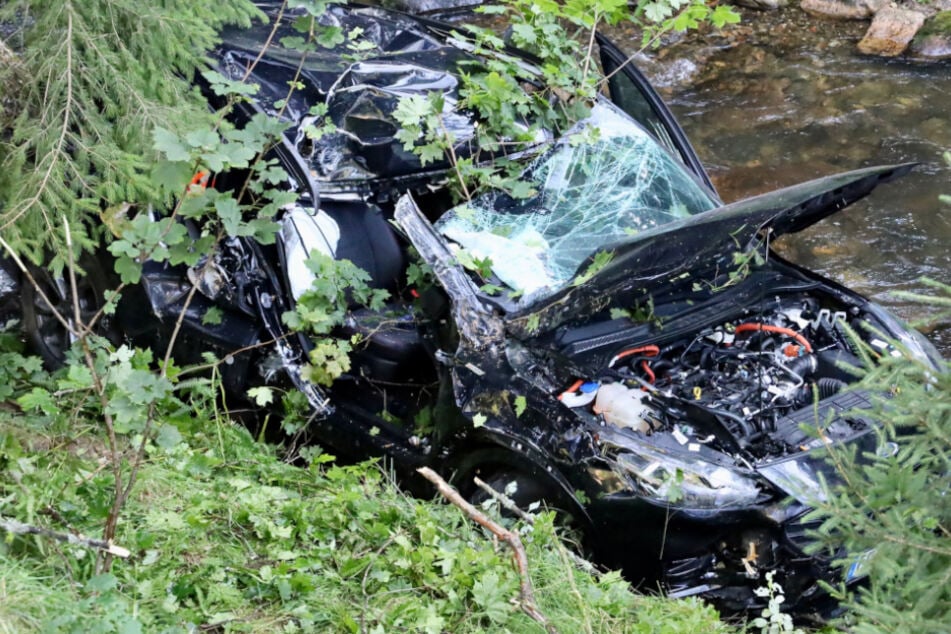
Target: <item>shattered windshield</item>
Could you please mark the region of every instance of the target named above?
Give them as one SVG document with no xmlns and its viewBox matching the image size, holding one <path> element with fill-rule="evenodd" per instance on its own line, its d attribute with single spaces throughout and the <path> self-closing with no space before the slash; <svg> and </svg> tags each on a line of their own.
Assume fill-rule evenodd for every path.
<svg viewBox="0 0 951 634">
<path fill-rule="evenodd" d="M 581 264 L 601 250 L 617 245 L 639 233 L 717 207 L 717 203 L 686 169 L 639 126 L 607 103 L 597 104 L 589 118 L 580 123 L 528 169 L 524 176 L 538 191 L 532 198 L 518 200 L 502 193 L 491 193 L 448 211 L 435 225 L 438 230 L 476 259 L 489 259 L 493 273 L 517 294 L 522 294 L 521 305 L 549 295 L 572 279 Z"/>
</svg>

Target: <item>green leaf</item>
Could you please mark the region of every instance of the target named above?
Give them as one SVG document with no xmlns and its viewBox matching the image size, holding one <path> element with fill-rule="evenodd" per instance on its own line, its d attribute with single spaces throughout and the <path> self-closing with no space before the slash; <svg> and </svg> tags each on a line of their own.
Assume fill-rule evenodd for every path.
<svg viewBox="0 0 951 634">
<path fill-rule="evenodd" d="M 515 398 L 514 405 L 515 412 L 517 418 L 520 418 L 526 410 L 527 406 L 527 402 L 525 396 L 520 395 Z"/>
<path fill-rule="evenodd" d="M 418 95 L 407 96 L 400 99 L 393 113 L 394 118 L 400 123 L 406 126 L 413 126 L 418 128 L 419 122 L 431 113 L 431 105 L 426 97 Z"/>
<path fill-rule="evenodd" d="M 259 87 L 257 84 L 228 79 L 218 72 L 211 70 L 204 70 L 202 75 L 209 83 L 213 92 L 218 95 L 222 96 L 235 95 L 249 97 L 253 96 L 258 93 Z"/>
<path fill-rule="evenodd" d="M 217 133 L 213 129 L 205 127 L 194 130 L 186 134 L 185 141 L 193 148 L 211 149 L 217 147 L 220 143 L 220 139 Z"/>
<path fill-rule="evenodd" d="M 166 450 L 172 449 L 182 442 L 183 438 L 178 428 L 173 425 L 167 424 L 162 424 L 159 428 L 155 438 L 155 444 L 159 447 Z"/>
<path fill-rule="evenodd" d="M 134 259 L 122 254 L 116 260 L 114 266 L 114 270 L 120 277 L 121 282 L 128 284 L 136 284 L 141 280 L 142 265 Z M 111 247 L 117 243 L 113 243 L 110 247 L 110 251 L 114 252 Z"/>
<path fill-rule="evenodd" d="M 495 571 L 490 570 L 480 579 L 474 583 L 472 591 L 473 600 L 481 609 L 484 614 L 493 622 L 503 622 L 512 611 L 513 607 L 509 601 L 506 586 Z"/>
<path fill-rule="evenodd" d="M 345 36 L 342 28 L 337 26 L 322 26 L 318 29 L 316 40 L 319 45 L 326 48 L 331 48 L 345 41 Z"/>
<path fill-rule="evenodd" d="M 578 286 L 590 280 L 609 263 L 610 263 L 614 256 L 614 253 L 610 251 L 598 251 L 595 255 L 591 262 L 582 274 L 576 276 L 572 283 L 573 286 Z"/>
<path fill-rule="evenodd" d="M 89 579 L 85 585 L 85 589 L 90 592 L 103 593 L 115 589 L 118 584 L 118 580 L 114 575 L 106 573 L 95 576 Z"/>
<path fill-rule="evenodd" d="M 537 333 L 540 327 L 540 318 L 537 313 L 533 313 L 527 318 L 526 323 L 526 330 L 530 333 Z"/>
<path fill-rule="evenodd" d="M 472 422 L 474 427 L 479 428 L 485 425 L 487 418 L 484 414 L 478 413 L 472 417 Z"/>
<path fill-rule="evenodd" d="M 219 219 L 225 231 L 229 237 L 238 237 L 245 234 L 241 231 L 242 227 L 242 216 L 240 207 L 235 199 L 228 197 L 221 197 L 216 200 L 214 205 Z"/>
<path fill-rule="evenodd" d="M 180 161 L 191 161 L 191 156 L 189 150 L 177 135 L 172 132 L 161 127 L 156 127 L 153 132 L 153 148 L 165 155 L 166 159 L 173 162 Z"/>
<path fill-rule="evenodd" d="M 537 191 L 531 182 L 522 180 L 506 180 L 504 183 L 504 187 L 508 194 L 514 198 L 519 199 L 526 199 L 535 195 Z"/>
<path fill-rule="evenodd" d="M 651 22 L 659 24 L 665 19 L 672 15 L 672 7 L 666 2 L 660 1 L 662 2 L 651 2 L 646 4 L 643 8 L 645 17 Z"/>
<path fill-rule="evenodd" d="M 143 631 L 143 626 L 137 619 L 129 615 L 124 615 L 122 621 L 117 630 L 117 634 L 141 634 Z"/>
<path fill-rule="evenodd" d="M 710 20 L 717 28 L 721 28 L 727 24 L 735 24 L 741 22 L 741 17 L 733 6 L 720 4 L 716 7 L 710 16 Z"/>
<path fill-rule="evenodd" d="M 522 23 L 512 24 L 512 32 L 514 37 L 523 44 L 534 44 L 537 40 L 537 35 L 535 30 L 530 24 Z"/>
<path fill-rule="evenodd" d="M 305 50 L 305 46 L 307 42 L 303 36 L 297 35 L 287 36 L 280 39 L 280 43 L 282 47 L 289 49 L 301 51 Z"/>
<path fill-rule="evenodd" d="M 92 388 L 94 384 L 92 374 L 87 365 L 75 364 L 71 364 L 67 366 L 67 373 L 66 377 L 60 380 L 58 386 L 61 389 L 74 390 L 87 389 Z"/>
<path fill-rule="evenodd" d="M 163 161 L 157 161 L 152 170 L 151 177 L 153 182 L 165 191 L 175 195 L 180 195 L 188 184 L 193 174 L 193 170 L 190 162 L 165 160 Z"/>
<path fill-rule="evenodd" d="M 201 321 L 203 325 L 221 325 L 223 313 L 220 307 L 215 306 L 211 306 L 203 313 Z"/>
<path fill-rule="evenodd" d="M 444 150 L 441 144 L 433 143 L 417 146 L 416 151 L 420 159 L 421 164 L 424 166 L 442 159 L 444 155 Z"/>
<path fill-rule="evenodd" d="M 53 415 L 59 412 L 59 406 L 54 400 L 49 391 L 39 387 L 34 387 L 31 391 L 24 394 L 16 399 L 17 404 L 25 410 L 31 410 L 36 409 L 41 411 L 47 415 Z"/>
<path fill-rule="evenodd" d="M 258 386 L 249 389 L 247 392 L 248 395 L 258 406 L 263 407 L 274 402 L 274 393 L 272 388 L 264 386 Z"/>
</svg>

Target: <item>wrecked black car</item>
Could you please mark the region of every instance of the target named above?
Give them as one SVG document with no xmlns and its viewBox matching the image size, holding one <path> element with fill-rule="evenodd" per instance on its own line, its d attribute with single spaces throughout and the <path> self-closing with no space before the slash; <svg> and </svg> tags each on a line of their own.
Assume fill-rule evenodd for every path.
<svg viewBox="0 0 951 634">
<path fill-rule="evenodd" d="M 277 244 L 267 246 L 246 238 L 229 239 L 202 270 L 146 262 L 141 283 L 123 294 L 112 326 L 134 344 L 165 346 L 185 310 L 175 350 L 184 364 L 210 352 L 229 361 L 220 368 L 226 389 L 240 400 L 251 386 L 273 385 L 302 392 L 310 405 L 309 437 L 344 457 L 386 456 L 412 487 L 414 468 L 430 465 L 474 498 L 473 475 L 501 489 L 514 480 L 516 502 L 543 500 L 580 527 L 595 558 L 675 597 L 701 595 L 731 610 L 755 607 L 766 571 L 776 571 L 792 610 L 819 609 L 826 599 L 817 581 L 841 581 L 828 553 L 812 553 L 805 515 L 820 492 L 820 473 L 832 477 L 817 450 L 827 443 L 855 443 L 874 451 L 873 423 L 860 414 L 870 395 L 852 389 L 859 339 L 883 356 L 903 350 L 930 364 L 938 353 L 916 333 L 858 294 L 778 257 L 769 241 L 812 225 L 911 169 L 910 165 L 865 168 L 724 206 L 678 124 L 645 79 L 608 40 L 598 40 L 609 91 L 576 126 L 540 143 L 521 177 L 536 189 L 528 199 L 493 192 L 456 206 L 445 189 L 447 164 L 422 165 L 398 140 L 392 112 L 401 97 L 439 92 L 445 96 L 445 120 L 460 140 L 471 136 L 476 115 L 455 110 L 461 67 L 478 59 L 464 38 L 445 25 L 374 8 L 332 5 L 323 18 L 349 32 L 359 28 L 374 49 L 356 61 L 332 49 L 305 58 L 274 43 L 262 53 L 270 26 L 227 33 L 215 57 L 221 75 L 259 84 L 258 96 L 238 106 L 237 118 L 280 111 L 292 125 L 276 152 L 299 198 L 282 213 Z M 353 305 L 340 336 L 359 335 L 350 370 L 326 389 L 306 380 L 304 370 L 313 341 L 286 328 L 281 318 L 315 279 L 303 262 L 314 250 L 359 265 L 391 299 L 381 311 Z M 68 339 L 24 285 L 25 328 L 36 347 L 49 361 L 60 357 Z M 337 131 L 315 140 L 303 132 L 315 103 L 323 104 Z M 409 285 L 406 273 L 414 257 L 430 268 L 436 283 L 425 287 Z M 86 263 L 90 305 L 105 284 Z M 479 274 L 461 266 L 462 251 L 489 264 Z M 302 88 L 278 109 L 299 69 Z M 222 313 L 218 324 L 202 319 L 212 306 Z M 860 564 L 848 570 L 848 583 L 862 578 Z"/>
</svg>

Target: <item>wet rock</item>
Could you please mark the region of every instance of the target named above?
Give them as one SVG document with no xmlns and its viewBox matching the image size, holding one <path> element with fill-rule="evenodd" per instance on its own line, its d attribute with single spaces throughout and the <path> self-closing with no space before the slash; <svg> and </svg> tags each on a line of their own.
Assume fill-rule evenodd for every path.
<svg viewBox="0 0 951 634">
<path fill-rule="evenodd" d="M 942 117 L 930 117 L 920 124 L 918 133 L 922 139 L 927 139 L 942 148 L 951 148 L 951 130 L 947 125 L 946 119 Z"/>
<path fill-rule="evenodd" d="M 951 9 L 937 13 L 927 20 L 912 42 L 909 53 L 917 57 L 931 59 L 951 59 Z"/>
<path fill-rule="evenodd" d="M 877 12 L 867 32 L 858 45 L 858 49 L 862 54 L 892 57 L 902 54 L 924 23 L 924 15 L 916 11 L 890 7 Z"/>
<path fill-rule="evenodd" d="M 662 69 L 652 76 L 652 81 L 655 85 L 663 88 L 687 85 L 696 77 L 700 70 L 698 65 L 694 61 L 684 58 L 673 60 Z"/>
<path fill-rule="evenodd" d="M 856 20 L 867 19 L 883 4 L 880 0 L 802 0 L 800 6 L 803 11 L 816 16 L 847 20 Z"/>
</svg>

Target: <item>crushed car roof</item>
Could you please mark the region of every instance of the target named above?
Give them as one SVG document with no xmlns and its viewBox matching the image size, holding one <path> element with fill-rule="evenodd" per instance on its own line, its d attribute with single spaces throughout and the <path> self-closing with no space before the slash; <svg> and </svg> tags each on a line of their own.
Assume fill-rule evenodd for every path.
<svg viewBox="0 0 951 634">
<path fill-rule="evenodd" d="M 444 97 L 444 122 L 459 144 L 472 138 L 474 129 L 469 114 L 456 111 L 460 70 L 480 64 L 479 59 L 442 38 L 446 33 L 427 32 L 429 22 L 371 7 L 329 5 L 319 20 L 323 26 L 337 27 L 348 38 L 328 48 L 319 45 L 304 56 L 294 46 L 302 45 L 304 40 L 285 16 L 266 51 L 261 52 L 262 43 L 269 41 L 272 25 L 260 24 L 248 29 L 232 29 L 222 32 L 222 44 L 215 52 L 219 71 L 231 80 L 245 79 L 260 86 L 253 102 L 268 114 L 279 114 L 293 126 L 286 134 L 310 168 L 322 192 L 385 193 L 385 180 L 423 173 L 419 158 L 394 137 L 400 128 L 393 114 L 401 98 L 438 92 Z M 317 135 L 308 133 L 322 122 L 314 107 L 319 104 L 327 104 L 327 118 L 337 131 Z M 449 164 L 437 161 L 424 171 L 441 174 Z M 303 85 L 288 97 L 288 84 L 296 79 Z M 274 19 L 279 8 L 265 5 L 264 10 Z"/>
</svg>

